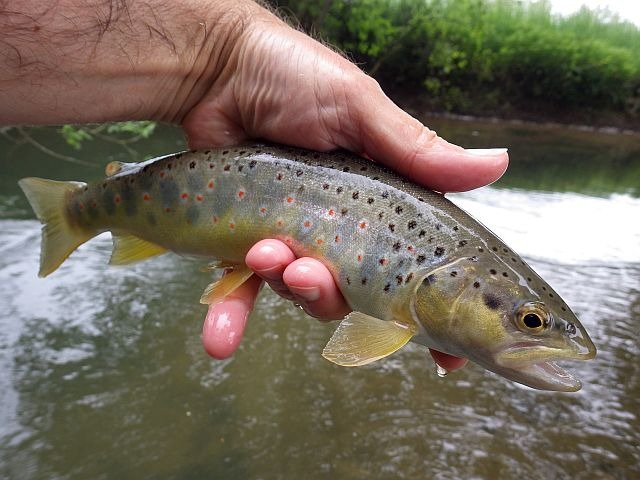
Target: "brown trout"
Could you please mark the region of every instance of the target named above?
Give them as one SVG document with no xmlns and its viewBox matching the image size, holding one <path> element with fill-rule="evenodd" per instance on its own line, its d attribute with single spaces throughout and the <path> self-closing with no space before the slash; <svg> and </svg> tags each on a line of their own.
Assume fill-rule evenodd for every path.
<svg viewBox="0 0 640 480">
<path fill-rule="evenodd" d="M 343 366 L 361 366 L 391 354 L 411 341 L 472 361 L 507 378 L 534 388 L 561 391 L 577 391 L 582 384 L 554 362 L 561 359 L 584 360 L 595 357 L 596 350 L 583 326 L 558 294 L 500 239 L 440 194 L 415 185 L 387 169 L 346 152 L 322 153 L 274 145 L 258 144 L 174 154 L 137 164 L 109 163 L 105 180 L 91 184 L 24 178 L 19 183 L 43 225 L 40 276 L 51 274 L 80 245 L 105 230 L 113 234 L 112 264 L 127 264 L 169 251 L 215 259 L 234 271 L 206 289 L 201 301 L 208 304 L 218 300 L 248 279 L 252 273 L 243 262 L 246 253 L 259 239 L 276 238 L 287 244 L 297 256 L 315 257 L 328 267 L 353 312 L 342 321 L 322 353 L 326 359 Z"/>
</svg>

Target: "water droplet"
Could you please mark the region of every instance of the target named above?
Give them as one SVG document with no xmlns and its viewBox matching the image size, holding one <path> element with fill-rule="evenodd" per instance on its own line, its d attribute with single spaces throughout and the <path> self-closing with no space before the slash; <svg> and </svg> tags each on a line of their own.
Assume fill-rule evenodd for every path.
<svg viewBox="0 0 640 480">
<path fill-rule="evenodd" d="M 437 376 L 442 378 L 445 377 L 449 373 L 447 369 L 436 363 L 436 374 L 439 375 Z"/>
</svg>

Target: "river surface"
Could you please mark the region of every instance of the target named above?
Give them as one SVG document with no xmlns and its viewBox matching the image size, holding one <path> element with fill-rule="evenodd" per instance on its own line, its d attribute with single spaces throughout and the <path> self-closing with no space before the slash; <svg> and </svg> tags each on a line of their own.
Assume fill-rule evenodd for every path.
<svg viewBox="0 0 640 480">
<path fill-rule="evenodd" d="M 512 164 L 503 179 L 490 188 L 449 197 L 486 224 L 529 261 L 575 310 L 599 349 L 596 360 L 566 364 L 585 385 L 577 394 L 541 392 L 517 385 L 473 365 L 440 379 L 422 348 L 412 344 L 382 361 L 356 369 L 339 368 L 319 356 L 335 324 L 321 324 L 265 289 L 261 295 L 237 355 L 223 362 L 206 357 L 199 340 L 205 308 L 197 302 L 209 278 L 198 262 L 168 255 L 128 267 L 108 267 L 111 239 L 105 234 L 84 245 L 51 277 L 37 278 L 41 228 L 15 184 L 23 176 L 84 180 L 99 178 L 107 161 L 128 158 L 121 148 L 102 142 L 88 143 L 79 153 L 65 147 L 51 129 L 33 133 L 38 140 L 57 151 L 81 157 L 86 166 L 54 159 L 28 145 L 0 144 L 0 478 L 23 479 L 199 478 L 232 479 L 640 479 L 640 138 L 518 125 L 426 120 L 445 137 L 469 147 L 510 147 Z M 176 151 L 183 147 L 176 130 L 164 130 L 135 148 L 146 156 Z"/>
</svg>

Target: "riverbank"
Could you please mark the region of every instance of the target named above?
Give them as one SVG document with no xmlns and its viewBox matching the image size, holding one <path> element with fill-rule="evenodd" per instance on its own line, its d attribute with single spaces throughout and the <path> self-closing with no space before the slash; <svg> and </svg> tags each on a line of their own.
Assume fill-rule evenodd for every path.
<svg viewBox="0 0 640 480">
<path fill-rule="evenodd" d="M 640 136 L 640 116 L 632 117 L 631 115 L 614 112 L 562 110 L 540 105 L 526 109 L 507 106 L 489 111 L 452 112 L 445 111 L 437 102 L 428 101 L 424 92 L 394 92 L 393 88 L 384 88 L 389 97 L 403 109 L 416 118 L 442 118 L 463 121 L 474 121 L 488 123 L 498 123 L 531 127 L 558 128 L 565 128 L 585 132 L 590 132 L 614 135 Z"/>
</svg>

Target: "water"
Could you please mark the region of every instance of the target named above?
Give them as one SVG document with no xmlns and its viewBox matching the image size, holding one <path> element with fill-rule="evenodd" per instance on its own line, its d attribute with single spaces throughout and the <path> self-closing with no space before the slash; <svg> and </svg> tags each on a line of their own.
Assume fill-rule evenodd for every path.
<svg viewBox="0 0 640 480">
<path fill-rule="evenodd" d="M 513 161 L 505 178 L 494 187 L 452 197 L 526 257 L 575 310 L 600 350 L 594 361 L 566 365 L 581 378 L 585 387 L 576 394 L 539 392 L 514 384 L 472 365 L 440 379 L 423 349 L 412 344 L 385 360 L 357 369 L 343 369 L 323 360 L 320 353 L 334 328 L 309 319 L 297 308 L 264 290 L 238 353 L 227 361 L 213 361 L 204 354 L 199 337 L 205 309 L 197 301 L 210 276 L 195 262 L 168 255 L 130 267 L 107 267 L 111 239 L 103 235 L 80 248 L 54 275 L 38 280 L 39 228 L 14 182 L 25 175 L 72 179 L 98 178 L 106 161 L 126 158 L 120 150 L 104 143 L 88 145 L 80 154 L 98 168 L 56 161 L 27 146 L 0 145 L 0 405 L 0 477 L 27 479 L 180 478 L 271 479 L 307 478 L 374 479 L 459 479 L 528 478 L 624 479 L 640 477 L 640 220 L 640 142 L 639 138 L 517 126 L 431 121 L 443 135 L 471 147 L 509 146 Z M 180 149 L 177 134 L 169 130 L 137 148 L 149 155 Z M 48 130 L 37 137 L 59 150 L 65 149 Z"/>
</svg>

